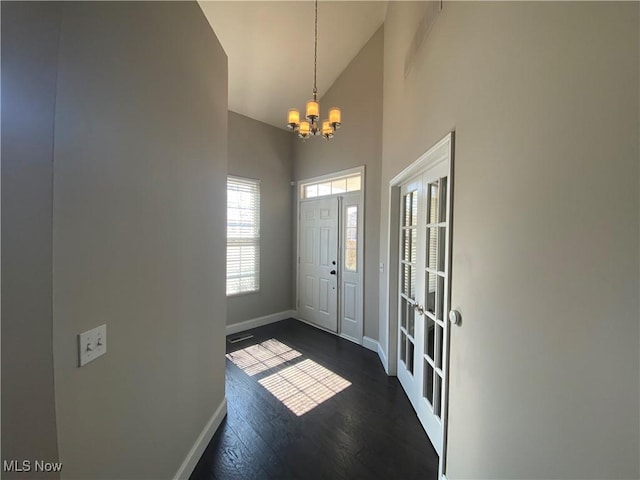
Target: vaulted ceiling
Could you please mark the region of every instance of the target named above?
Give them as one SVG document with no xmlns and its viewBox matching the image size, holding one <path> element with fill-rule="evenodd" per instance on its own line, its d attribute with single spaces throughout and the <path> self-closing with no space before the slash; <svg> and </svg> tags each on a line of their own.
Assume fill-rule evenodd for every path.
<svg viewBox="0 0 640 480">
<path fill-rule="evenodd" d="M 285 128 L 287 109 L 292 108 L 304 109 L 305 102 L 311 98 L 313 83 L 314 45 L 314 2 L 306 0 L 298 1 L 210 1 L 200 0 L 199 3 L 228 56 L 229 62 L 229 109 L 236 112 L 281 128 Z M 387 5 L 386 1 L 323 1 L 318 6 L 318 92 L 320 99 L 384 21 Z"/>
</svg>

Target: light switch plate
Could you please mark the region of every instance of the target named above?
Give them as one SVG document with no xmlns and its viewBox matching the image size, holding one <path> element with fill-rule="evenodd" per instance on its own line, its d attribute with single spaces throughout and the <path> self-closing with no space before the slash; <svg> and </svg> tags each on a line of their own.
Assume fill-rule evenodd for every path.
<svg viewBox="0 0 640 480">
<path fill-rule="evenodd" d="M 93 329 L 80 334 L 78 336 L 79 366 L 81 367 L 101 356 L 105 354 L 107 350 L 107 340 L 106 323 Z"/>
</svg>

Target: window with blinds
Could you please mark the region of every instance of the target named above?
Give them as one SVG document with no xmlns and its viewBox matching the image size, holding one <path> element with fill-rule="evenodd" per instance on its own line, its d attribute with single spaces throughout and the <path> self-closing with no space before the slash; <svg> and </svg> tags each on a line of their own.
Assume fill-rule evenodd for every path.
<svg viewBox="0 0 640 480">
<path fill-rule="evenodd" d="M 228 177 L 227 184 L 227 267 L 226 290 L 227 296 L 259 291 L 260 244 L 260 184 L 258 180 L 234 177 Z"/>
</svg>

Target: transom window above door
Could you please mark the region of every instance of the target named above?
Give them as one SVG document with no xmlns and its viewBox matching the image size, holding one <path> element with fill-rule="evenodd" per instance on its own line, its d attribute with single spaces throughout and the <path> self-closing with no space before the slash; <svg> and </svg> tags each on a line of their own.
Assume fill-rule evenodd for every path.
<svg viewBox="0 0 640 480">
<path fill-rule="evenodd" d="M 361 189 L 361 174 L 357 173 L 335 178 L 325 180 L 313 183 L 300 184 L 300 198 L 304 199 L 320 197 L 351 192 L 360 191 Z"/>
</svg>

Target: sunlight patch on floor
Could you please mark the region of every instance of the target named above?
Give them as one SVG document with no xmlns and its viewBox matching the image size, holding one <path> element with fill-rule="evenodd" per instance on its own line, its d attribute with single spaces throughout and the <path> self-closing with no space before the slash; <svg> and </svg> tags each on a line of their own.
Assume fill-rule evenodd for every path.
<svg viewBox="0 0 640 480">
<path fill-rule="evenodd" d="M 259 344 L 253 345 L 241 350 L 227 354 L 226 357 L 246 373 L 251 376 L 268 370 L 300 356 L 301 353 L 282 343 L 274 339 L 270 339 Z"/>
<path fill-rule="evenodd" d="M 348 381 L 310 359 L 306 359 L 294 365 L 285 368 L 280 371 L 258 381 L 262 385 L 296 415 L 300 416 L 306 413 L 352 384 Z"/>
</svg>

